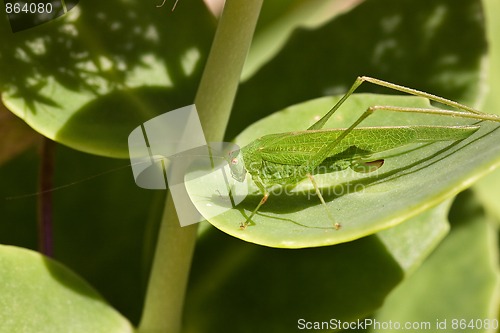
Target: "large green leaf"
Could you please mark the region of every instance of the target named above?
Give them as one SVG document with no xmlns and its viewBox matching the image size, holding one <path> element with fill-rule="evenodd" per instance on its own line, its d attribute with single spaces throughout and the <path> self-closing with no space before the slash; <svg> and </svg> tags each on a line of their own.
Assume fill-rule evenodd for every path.
<svg viewBox="0 0 500 333">
<path fill-rule="evenodd" d="M 489 58 L 488 87 L 488 93 L 483 106 L 490 112 L 495 113 L 500 115 L 500 78 L 498 74 L 500 71 L 500 2 L 493 0 L 484 0 L 487 29 L 488 42 L 489 48 L 488 52 Z M 494 214 L 499 221 L 500 219 L 500 207 L 498 200 L 500 193 L 500 171 L 496 171 L 483 179 L 475 185 L 476 192 L 489 211 Z"/>
<path fill-rule="evenodd" d="M 179 6 L 175 12 L 134 1 L 105 1 L 91 0 L 81 2 L 67 14 L 40 26 L 16 33 L 11 32 L 7 20 L 0 21 L 0 59 L 0 90 L 5 105 L 37 131 L 50 138 L 78 150 L 111 157 L 128 157 L 127 138 L 130 132 L 146 120 L 170 110 L 192 103 L 214 31 L 213 20 L 201 0 L 191 2 L 190 6 Z"/>
<path fill-rule="evenodd" d="M 429 325 L 430 331 L 495 332 L 498 326 L 498 312 L 500 276 L 497 259 L 497 231 L 492 224 L 487 221 L 481 208 L 469 191 L 464 195 L 458 196 L 450 214 L 451 232 L 416 273 L 403 283 L 388 297 L 384 306 L 374 318 L 381 323 L 396 323 L 402 327 L 407 323 L 419 325 Z M 375 329 L 371 326 L 373 332 L 394 332 L 389 329 Z M 419 330 L 423 331 L 425 327 L 421 326 Z"/>
<path fill-rule="evenodd" d="M 30 333 L 34 332 L 43 333 L 66 333 L 70 332 L 119 333 L 133 332 L 133 328 L 128 321 L 106 303 L 97 292 L 78 276 L 60 264 L 35 252 L 15 247 L 0 245 L 0 274 L 1 278 L 0 289 L 0 333 Z"/>
<path fill-rule="evenodd" d="M 390 230 L 352 242 L 335 246 L 294 250 L 270 248 L 239 241 L 212 228 L 207 228 L 201 233 L 195 254 L 186 303 L 186 322 L 184 332 L 197 333 L 221 332 L 229 329 L 234 333 L 251 332 L 288 332 L 297 330 L 299 318 L 309 321 L 323 321 L 333 318 L 344 321 L 349 321 L 363 318 L 380 307 L 388 293 L 401 282 L 405 275 L 414 270 L 448 232 L 447 213 L 450 202 L 448 201 Z M 231 324 L 226 320 L 232 318 Z"/>
<path fill-rule="evenodd" d="M 279 195 L 272 194 L 253 219 L 254 224 L 241 231 L 239 226 L 257 205 L 262 195 L 249 179 L 249 194 L 241 204 L 231 210 L 214 199 L 211 205 L 219 204 L 228 211 L 208 219 L 213 225 L 231 235 L 250 242 L 275 247 L 295 248 L 336 244 L 357 239 L 396 225 L 454 195 L 500 164 L 499 124 L 495 122 L 481 122 L 479 130 L 463 141 L 445 141 L 429 144 L 411 145 L 373 157 L 385 159 L 385 165 L 374 173 L 357 173 L 349 169 L 340 172 L 315 176 L 329 209 L 336 222 L 343 224 L 341 230 L 335 230 L 309 181 L 303 181 L 292 191 L 273 191 Z M 339 98 L 324 98 L 293 106 L 255 123 L 236 138 L 236 144 L 243 146 L 265 134 L 304 130 L 336 102 Z M 415 97 L 359 94 L 352 96 L 324 127 L 346 127 L 371 105 L 392 105 L 430 108 L 427 100 Z M 381 111 L 368 119 L 363 125 L 381 126 L 412 125 L 446 125 L 471 124 L 477 121 L 448 117 Z M 211 188 L 206 183 L 188 189 L 192 198 L 201 198 L 197 207 L 203 213 L 208 199 L 216 197 L 215 193 L 204 195 L 195 191 L 199 188 Z"/>
</svg>

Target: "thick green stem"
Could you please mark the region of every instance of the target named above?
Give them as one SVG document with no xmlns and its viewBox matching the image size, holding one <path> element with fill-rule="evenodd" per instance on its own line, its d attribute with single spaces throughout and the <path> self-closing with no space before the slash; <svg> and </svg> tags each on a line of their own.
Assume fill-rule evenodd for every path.
<svg viewBox="0 0 500 333">
<path fill-rule="evenodd" d="M 207 141 L 222 141 L 229 117 L 243 67 L 251 42 L 263 0 L 227 0 L 222 14 L 203 76 L 195 101 Z"/>
<path fill-rule="evenodd" d="M 225 7 L 219 22 L 205 70 L 202 77 L 195 101 L 207 142 L 212 141 L 222 140 L 229 117 L 245 59 L 249 49 L 262 4 L 262 0 L 227 0 Z M 143 314 L 139 328 L 139 333 L 177 333 L 181 331 L 182 313 L 192 256 L 196 241 L 197 225 L 180 227 L 172 200 L 169 196 L 165 207 L 145 302 Z"/>
<path fill-rule="evenodd" d="M 153 265 L 149 282 L 143 314 L 139 328 L 140 333 L 172 333 L 180 332 L 184 296 L 188 278 L 192 255 L 195 246 L 197 225 L 192 225 L 184 227 L 180 226 L 171 197 L 168 196 L 163 215 Z"/>
</svg>

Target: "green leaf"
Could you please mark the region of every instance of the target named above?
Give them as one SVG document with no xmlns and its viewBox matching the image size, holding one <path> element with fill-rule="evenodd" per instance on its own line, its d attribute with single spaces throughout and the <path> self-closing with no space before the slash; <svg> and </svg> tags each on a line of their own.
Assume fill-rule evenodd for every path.
<svg viewBox="0 0 500 333">
<path fill-rule="evenodd" d="M 232 139 L 250 124 L 276 111 L 291 105 L 322 96 L 344 93 L 357 76 L 366 75 L 426 91 L 475 106 L 484 89 L 487 45 L 485 34 L 481 0 L 437 0 L 425 3 L 418 0 L 378 0 L 364 2 L 352 10 L 317 28 L 297 29 L 277 55 L 241 85 L 226 134 L 227 139 Z M 367 92 L 386 93 L 386 89 L 365 86 Z"/>
<path fill-rule="evenodd" d="M 251 76 L 262 66 L 272 59 L 284 46 L 294 30 L 301 27 L 316 28 L 325 23 L 334 17 L 350 9 L 363 0 L 354 1 L 348 0 L 282 0 L 278 2 L 274 1 L 264 2 L 259 18 L 259 20 L 250 51 L 248 55 L 242 75 L 243 80 Z"/>
<path fill-rule="evenodd" d="M 207 55 L 214 30 L 213 20 L 202 1 L 193 1 L 190 6 L 179 6 L 173 14 L 165 8 L 160 9 L 134 1 L 105 1 L 91 0 L 81 2 L 68 13 L 53 21 L 15 34 L 11 32 L 7 20 L 0 22 L 0 58 L 0 91 L 5 105 L 37 131 L 56 141 L 82 151 L 112 157 L 128 157 L 127 139 L 130 132 L 146 120 L 173 109 L 193 103 L 195 93 Z"/>
<path fill-rule="evenodd" d="M 487 221 L 481 208 L 474 199 L 471 192 L 465 192 L 465 194 L 458 196 L 451 213 L 452 228 L 450 233 L 441 244 L 416 273 L 403 283 L 388 297 L 384 306 L 375 317 L 378 322 L 408 323 L 430 323 L 430 331 L 448 331 L 495 332 L 497 327 L 495 324 L 498 313 L 500 275 L 497 259 L 497 230 Z M 390 330 L 371 330 L 377 332 L 393 332 Z M 447 326 L 436 327 L 437 322 Z M 485 324 L 489 321 L 490 325 L 489 330 Z M 473 326 L 460 327 L 464 324 Z M 454 323 L 459 325 L 453 327 Z"/>
<path fill-rule="evenodd" d="M 120 333 L 133 332 L 133 328 L 128 321 L 106 303 L 88 284 L 75 274 L 60 264 L 35 252 L 15 247 L 0 245 L 0 274 L 1 278 L 0 289 L 0 312 L 1 316 L 0 327 L 0 332 L 32 333 L 30 332 L 49 333 L 85 332 Z"/>
<path fill-rule="evenodd" d="M 485 107 L 492 110 L 492 113 L 500 114 L 500 96 L 497 94 L 500 89 L 500 79 L 497 74 L 500 70 L 500 2 L 493 0 L 483 0 L 486 22 L 486 28 L 488 43 L 488 57 L 489 63 L 487 83 L 489 88 L 485 103 L 484 104 Z"/>
<path fill-rule="evenodd" d="M 489 47 L 488 52 L 489 56 L 488 60 L 489 64 L 488 79 L 488 92 L 484 104 L 484 109 L 492 113 L 500 114 L 500 78 L 498 74 L 500 71 L 500 2 L 493 0 L 484 0 L 487 29 L 488 42 Z M 474 188 L 476 192 L 489 211 L 496 216 L 497 220 L 500 220 L 500 206 L 498 203 L 498 198 L 500 195 L 500 171 L 496 171 L 475 184 Z"/>
<path fill-rule="evenodd" d="M 430 144 L 417 144 L 403 147 L 393 151 L 374 155 L 373 159 L 384 158 L 384 166 L 372 173 L 359 174 L 349 169 L 339 172 L 315 176 L 328 208 L 335 220 L 343 226 L 340 230 L 335 230 L 309 181 L 302 181 L 295 189 L 286 191 L 278 189 L 271 192 L 271 196 L 252 219 L 255 224 L 242 231 L 239 227 L 263 196 L 249 179 L 249 195 L 236 208 L 228 210 L 227 203 L 213 200 L 212 205 L 219 205 L 228 211 L 209 219 L 210 223 L 227 233 L 243 240 L 267 246 L 291 248 L 331 245 L 349 241 L 369 235 L 398 224 L 453 196 L 470 185 L 474 181 L 500 164 L 499 124 L 494 122 L 481 122 L 479 130 L 463 141 L 443 141 Z M 241 147 L 266 134 L 303 130 L 307 128 L 328 110 L 340 97 L 318 99 L 294 106 L 272 115 L 252 125 L 236 138 L 236 143 Z M 341 128 L 352 124 L 370 105 L 407 106 L 425 108 L 431 107 L 426 99 L 416 97 L 359 94 L 351 97 L 346 102 L 325 126 Z M 362 126 L 431 125 L 446 125 L 473 124 L 475 120 L 440 116 L 380 111 L 364 122 Z M 201 194 L 188 185 L 188 192 L 202 214 L 207 206 L 206 202 L 217 193 Z M 203 188 L 214 188 L 205 183 Z"/>
<path fill-rule="evenodd" d="M 137 187 L 131 174 L 130 166 L 123 160 L 112 159 L 86 154 L 73 150 L 57 144 L 56 151 L 52 215 L 54 255 L 55 259 L 79 274 L 104 296 L 109 303 L 133 323 L 138 323 L 142 309 L 145 283 L 148 275 L 155 245 L 158 225 L 161 215 L 165 198 L 165 191 L 151 191 Z M 37 249 L 37 183 L 39 155 L 33 148 L 10 161 L 0 167 L 0 243 Z"/>
<path fill-rule="evenodd" d="M 416 268 L 448 232 L 447 215 L 450 202 L 446 202 L 390 230 L 352 242 L 336 246 L 295 250 L 288 250 L 264 247 L 239 241 L 212 228 L 205 228 L 201 234 L 197 245 L 186 302 L 186 326 L 183 332 L 220 332 L 230 327 L 231 332 L 288 332 L 296 330 L 300 318 L 310 321 L 325 321 L 333 317 L 343 321 L 355 320 L 367 316 L 380 307 L 388 293 L 401 282 L 404 277 Z M 231 318 L 233 324 L 227 322 L 227 318 Z"/>
</svg>

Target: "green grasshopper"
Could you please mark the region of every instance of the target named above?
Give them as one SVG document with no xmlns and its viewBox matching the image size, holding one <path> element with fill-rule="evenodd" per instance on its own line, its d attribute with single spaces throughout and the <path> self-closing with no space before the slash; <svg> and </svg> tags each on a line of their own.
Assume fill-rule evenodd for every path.
<svg viewBox="0 0 500 333">
<path fill-rule="evenodd" d="M 248 172 L 263 195 L 262 199 L 240 228 L 244 229 L 249 226 L 252 218 L 269 197 L 269 188 L 276 186 L 295 185 L 306 178 L 310 180 L 330 219 L 334 221 L 321 194 L 313 176 L 321 171 L 335 172 L 349 168 L 357 172 L 372 172 L 383 166 L 384 160 L 370 158 L 374 154 L 417 142 L 458 141 L 466 138 L 479 129 L 479 125 L 447 126 L 422 126 L 358 127 L 361 122 L 376 111 L 380 110 L 429 114 L 494 121 L 500 122 L 500 116 L 483 113 L 462 104 L 424 92 L 366 76 L 358 77 L 346 94 L 331 108 L 329 112 L 305 131 L 271 134 L 257 139 L 241 149 L 229 153 L 229 164 L 232 176 L 236 181 L 243 182 Z M 321 129 L 328 120 L 357 88 L 365 81 L 370 83 L 428 99 L 460 110 L 431 109 L 388 106 L 371 106 L 347 129 Z M 335 221 L 334 228 L 338 230 L 342 225 Z"/>
</svg>

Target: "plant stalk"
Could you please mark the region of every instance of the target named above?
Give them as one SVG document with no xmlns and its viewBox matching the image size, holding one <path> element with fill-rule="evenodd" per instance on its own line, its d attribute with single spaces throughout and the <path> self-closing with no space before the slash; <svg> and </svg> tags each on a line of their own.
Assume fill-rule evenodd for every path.
<svg viewBox="0 0 500 333">
<path fill-rule="evenodd" d="M 195 102 L 204 131 L 207 142 L 222 141 L 230 114 L 245 59 L 249 49 L 262 4 L 262 0 L 227 0 L 219 22 L 212 46 L 196 97 Z M 169 195 L 164 210 L 142 316 L 138 331 L 140 333 L 180 333 L 182 326 L 182 315 L 191 262 L 196 242 L 197 230 L 197 225 L 181 227 L 179 223 L 171 197 Z"/>
</svg>

